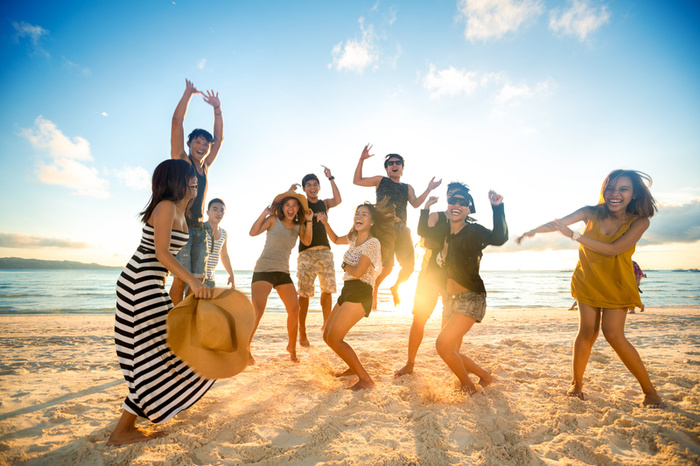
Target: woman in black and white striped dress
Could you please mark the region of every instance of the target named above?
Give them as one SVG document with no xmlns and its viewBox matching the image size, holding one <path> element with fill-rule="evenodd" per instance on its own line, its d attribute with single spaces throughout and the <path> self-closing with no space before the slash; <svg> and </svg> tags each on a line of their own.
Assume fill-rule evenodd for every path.
<svg viewBox="0 0 700 466">
<path fill-rule="evenodd" d="M 157 166 L 153 174 L 151 200 L 141 216 L 144 223 L 141 243 L 117 281 L 117 305 L 115 327 L 115 340 L 118 359 L 128 385 L 129 393 L 122 406 L 123 412 L 106 445 L 119 445 L 144 441 L 162 436 L 165 432 L 156 432 L 135 428 L 137 416 L 144 417 L 155 423 L 165 422 L 193 404 L 210 388 L 214 381 L 203 379 L 195 374 L 185 363 L 175 356 L 166 344 L 166 317 L 173 305 L 164 287 L 168 271 L 183 279 L 192 289 L 197 298 L 211 298 L 211 290 L 186 270 L 174 257 L 178 250 L 187 243 L 188 235 L 185 214 L 188 204 L 197 195 L 197 181 L 193 167 L 185 160 L 166 160 Z"/>
</svg>

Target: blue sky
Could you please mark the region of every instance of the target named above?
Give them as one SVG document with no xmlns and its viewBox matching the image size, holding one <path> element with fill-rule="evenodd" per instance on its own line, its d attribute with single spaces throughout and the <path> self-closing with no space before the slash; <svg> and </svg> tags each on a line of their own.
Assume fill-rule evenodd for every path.
<svg viewBox="0 0 700 466">
<path fill-rule="evenodd" d="M 83 261 L 121 266 L 139 243 L 140 227 L 137 215 L 149 199 L 148 179 L 154 167 L 169 155 L 170 118 L 189 78 L 201 89 L 218 90 L 224 112 L 225 142 L 211 172 L 208 198 L 222 197 L 229 206 L 223 225 L 229 232 L 229 250 L 236 269 L 252 268 L 265 239 L 248 237 L 249 228 L 272 198 L 311 171 L 322 175 L 321 163 L 331 168 L 345 201 L 330 213 L 336 232 L 349 228 L 354 206 L 375 196 L 371 189 L 352 185 L 353 172 L 364 144 L 372 142 L 377 156 L 365 163 L 365 175 L 383 174 L 383 154 L 396 151 L 406 158 L 404 180 L 421 193 L 432 177 L 466 182 L 473 189 L 479 222 L 492 225 L 486 194 L 492 188 L 504 195 L 511 236 L 597 201 L 601 181 L 615 168 L 639 169 L 653 176 L 652 192 L 662 206 L 634 256 L 645 269 L 700 267 L 700 35 L 698 2 L 441 0 L 390 2 L 234 2 L 3 2 L 0 6 L 0 48 L 3 65 L 0 75 L 5 92 L 0 118 L 1 167 L 5 175 L 0 210 L 0 256 Z M 516 247 L 512 241 L 488 254 L 481 266 L 486 269 L 570 269 L 576 264 L 576 245 L 557 234 L 548 234 Z M 212 109 L 197 96 L 191 102 L 184 129 L 213 128 Z M 418 210 L 409 212 L 409 226 L 417 224 Z M 330 186 L 323 180 L 321 197 L 330 196 Z M 444 209 L 444 185 L 435 191 Z"/>
</svg>

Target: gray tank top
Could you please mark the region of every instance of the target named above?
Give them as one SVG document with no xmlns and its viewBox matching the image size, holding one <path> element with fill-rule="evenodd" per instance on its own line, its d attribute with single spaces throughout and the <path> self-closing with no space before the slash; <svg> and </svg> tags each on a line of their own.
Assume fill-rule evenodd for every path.
<svg viewBox="0 0 700 466">
<path fill-rule="evenodd" d="M 276 218 L 274 224 L 267 232 L 265 245 L 260 257 L 255 264 L 254 272 L 280 272 L 289 273 L 289 258 L 299 235 L 300 225 L 295 225 L 294 230 L 289 230 L 284 226 L 279 218 Z"/>
</svg>

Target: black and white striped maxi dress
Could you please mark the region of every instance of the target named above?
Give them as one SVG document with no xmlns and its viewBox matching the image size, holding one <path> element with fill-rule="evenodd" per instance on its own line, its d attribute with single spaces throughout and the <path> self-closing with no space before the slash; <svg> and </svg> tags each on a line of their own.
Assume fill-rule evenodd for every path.
<svg viewBox="0 0 700 466">
<path fill-rule="evenodd" d="M 173 354 L 166 342 L 166 317 L 173 305 L 164 285 L 168 270 L 155 258 L 154 228 L 146 223 L 142 231 L 141 243 L 118 279 L 116 288 L 117 298 L 115 325 L 115 338 L 117 357 L 130 391 L 123 405 L 125 410 L 156 423 L 167 421 L 181 411 L 188 408 L 202 397 L 215 381 L 200 378 L 182 361 Z M 173 230 L 171 235 L 170 252 L 176 254 L 188 241 L 188 233 Z"/>
</svg>

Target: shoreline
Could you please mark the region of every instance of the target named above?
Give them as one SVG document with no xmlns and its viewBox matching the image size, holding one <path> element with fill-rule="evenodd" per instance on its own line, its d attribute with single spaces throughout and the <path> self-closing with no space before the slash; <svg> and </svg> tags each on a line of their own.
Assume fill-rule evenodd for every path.
<svg viewBox="0 0 700 466">
<path fill-rule="evenodd" d="M 299 348 L 300 365 L 287 361 L 285 313 L 265 313 L 252 347 L 259 364 L 233 378 L 217 382 L 201 401 L 166 424 L 150 426 L 168 433 L 162 439 L 121 447 L 105 447 L 105 442 L 118 417 L 126 388 L 114 351 L 112 315 L 0 315 L 0 463 L 17 464 L 97 463 L 168 464 L 241 463 L 348 464 L 389 463 L 398 464 L 543 464 L 560 462 L 597 464 L 694 464 L 700 456 L 700 308 L 652 308 L 628 317 L 626 334 L 641 354 L 652 379 L 668 407 L 662 411 L 640 408 L 641 389 L 601 336 L 596 343 L 585 376 L 586 401 L 564 397 L 570 376 L 570 351 L 577 328 L 577 313 L 558 309 L 488 310 L 485 319 L 468 333 L 462 350 L 492 373 L 497 381 L 471 398 L 456 393 L 458 382 L 433 349 L 441 315 L 437 310 L 428 322 L 413 374 L 395 379 L 392 373 L 405 363 L 410 316 L 385 312 L 373 313 L 351 330 L 347 337 L 378 386 L 355 393 L 345 389 L 357 379 L 332 377 L 332 373 L 345 367 L 320 337 L 321 313 L 309 313 L 308 326 L 312 348 Z"/>
</svg>

